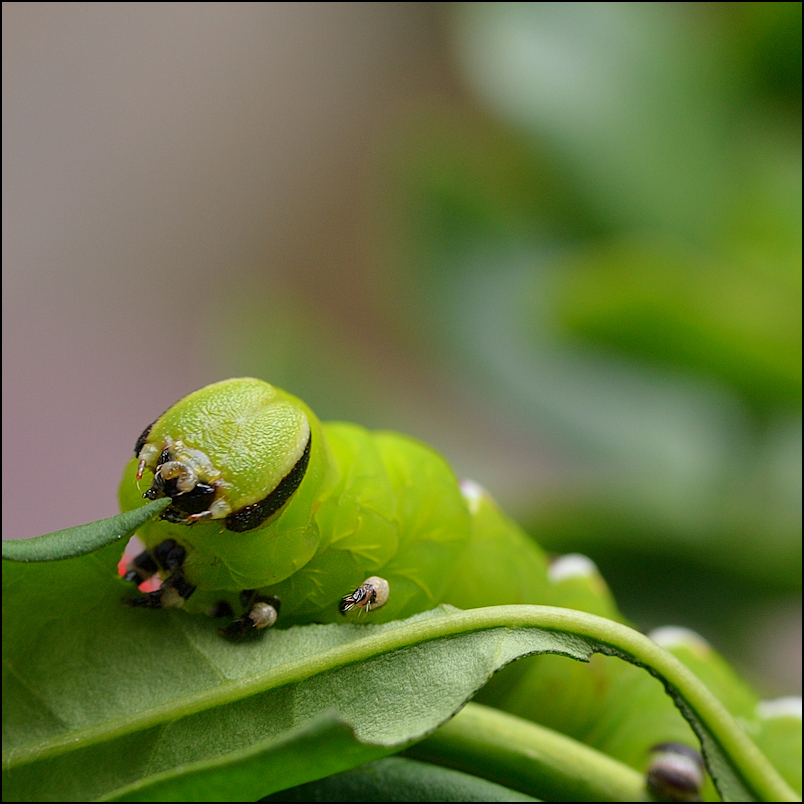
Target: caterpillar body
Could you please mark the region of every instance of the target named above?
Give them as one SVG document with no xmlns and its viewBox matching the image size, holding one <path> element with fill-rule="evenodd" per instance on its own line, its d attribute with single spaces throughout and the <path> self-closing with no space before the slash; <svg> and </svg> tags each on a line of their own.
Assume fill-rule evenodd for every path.
<svg viewBox="0 0 804 804">
<path fill-rule="evenodd" d="M 137 508 L 145 499 L 172 498 L 162 516 L 139 529 L 146 551 L 130 562 L 125 578 L 138 584 L 158 574 L 162 587 L 127 602 L 150 608 L 174 607 L 227 619 L 221 633 L 238 641 L 274 625 L 337 622 L 356 615 L 364 622 L 384 622 L 404 618 L 446 602 L 460 608 L 532 603 L 567 607 L 622 620 L 592 562 L 577 555 L 549 564 L 541 548 L 498 508 L 490 496 L 472 482 L 459 482 L 442 456 L 421 442 L 392 432 L 373 432 L 348 423 L 321 423 L 305 402 L 260 380 L 242 377 L 210 385 L 180 400 L 142 433 L 124 473 L 119 493 L 122 510 Z M 481 700 L 577 737 L 642 770 L 648 765 L 650 746 L 673 741 L 697 747 L 697 740 L 658 682 L 641 670 L 616 659 L 595 655 L 587 666 L 555 656 L 539 656 L 514 663 L 483 689 Z M 619 725 L 631 701 L 651 714 L 641 720 L 638 734 L 622 742 Z"/>
<path fill-rule="evenodd" d="M 544 601 L 548 567 L 540 549 L 506 517 L 476 483 L 459 482 L 442 456 L 412 438 L 389 432 L 373 432 L 349 423 L 322 423 L 302 401 L 262 381 L 245 377 L 214 384 L 187 396 L 155 421 L 139 438 L 121 484 L 120 497 L 124 511 L 142 505 L 142 498 L 172 497 L 172 503 L 160 519 L 140 529 L 147 551 L 130 570 L 130 580 L 144 581 L 149 567 L 163 577 L 162 589 L 142 605 L 179 606 L 193 612 L 240 612 L 270 598 L 281 602 L 280 624 L 338 621 L 350 609 L 362 609 L 376 622 L 400 619 L 444 602 L 462 607 Z"/>
</svg>

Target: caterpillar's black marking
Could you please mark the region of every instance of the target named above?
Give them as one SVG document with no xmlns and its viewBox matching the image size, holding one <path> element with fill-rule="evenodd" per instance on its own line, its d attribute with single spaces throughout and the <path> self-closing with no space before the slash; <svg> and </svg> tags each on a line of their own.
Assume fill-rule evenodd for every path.
<svg viewBox="0 0 804 804">
<path fill-rule="evenodd" d="M 312 438 L 312 432 L 308 438 L 303 454 L 291 471 L 280 482 L 263 500 L 242 508 L 226 517 L 226 529 L 236 532 L 244 532 L 258 527 L 283 506 L 291 497 L 303 480 L 309 463 Z"/>
</svg>

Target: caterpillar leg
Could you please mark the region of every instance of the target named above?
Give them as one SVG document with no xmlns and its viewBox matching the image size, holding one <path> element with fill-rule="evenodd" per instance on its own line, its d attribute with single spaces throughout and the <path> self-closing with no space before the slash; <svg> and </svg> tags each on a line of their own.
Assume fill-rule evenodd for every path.
<svg viewBox="0 0 804 804">
<path fill-rule="evenodd" d="M 161 569 L 169 573 L 159 589 L 139 597 L 124 600 L 127 605 L 135 607 L 158 608 L 182 607 L 185 600 L 189 598 L 196 588 L 185 579 L 182 572 L 186 551 L 171 538 L 158 544 L 153 552 L 145 551 L 137 556 L 131 561 L 123 579 L 139 584 L 151 578 Z"/>
<path fill-rule="evenodd" d="M 178 570 L 182 568 L 186 555 L 186 551 L 172 539 L 167 539 L 156 546 L 152 552 L 146 550 L 139 554 L 129 564 L 122 580 L 134 582 L 138 585 L 152 577 L 161 568 L 168 571 Z"/>
<path fill-rule="evenodd" d="M 235 641 L 239 641 L 260 631 L 273 626 L 277 619 L 282 604 L 277 597 L 255 597 L 253 589 L 241 593 L 241 602 L 248 607 L 247 613 L 235 619 L 226 627 L 219 629 L 221 635 Z"/>
<path fill-rule="evenodd" d="M 343 598 L 339 605 L 339 609 L 342 615 L 356 607 L 363 608 L 367 612 L 379 608 L 385 604 L 389 598 L 390 593 L 388 581 L 375 575 L 364 581 L 360 586 L 351 593 Z"/>
<path fill-rule="evenodd" d="M 700 753 L 687 745 L 673 742 L 654 746 L 651 750 L 653 755 L 647 774 L 646 781 L 648 789 L 657 801 L 682 802 L 701 802 L 701 790 L 704 783 L 704 764 Z"/>
</svg>

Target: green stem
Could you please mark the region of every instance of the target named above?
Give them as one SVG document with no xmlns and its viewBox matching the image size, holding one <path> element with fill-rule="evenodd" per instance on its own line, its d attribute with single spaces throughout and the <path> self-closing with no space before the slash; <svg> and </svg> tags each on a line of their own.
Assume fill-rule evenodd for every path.
<svg viewBox="0 0 804 804">
<path fill-rule="evenodd" d="M 469 703 L 464 709 L 425 740 L 407 750 L 409 756 L 457 769 L 501 784 L 547 801 L 649 801 L 644 777 L 635 770 L 580 742 L 531 722 L 479 704 Z"/>
</svg>

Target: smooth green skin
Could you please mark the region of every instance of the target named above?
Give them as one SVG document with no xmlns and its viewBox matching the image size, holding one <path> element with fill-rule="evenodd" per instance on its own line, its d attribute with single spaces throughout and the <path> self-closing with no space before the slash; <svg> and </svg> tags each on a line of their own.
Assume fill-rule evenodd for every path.
<svg viewBox="0 0 804 804">
<path fill-rule="evenodd" d="M 303 413 L 311 428 L 311 454 L 306 476 L 289 502 L 262 526 L 243 533 L 228 531 L 222 519 L 186 525 L 153 520 L 138 531 L 148 549 L 171 537 L 187 549 L 183 575 L 198 589 L 184 605 L 189 612 L 208 612 L 216 601 L 227 599 L 236 611 L 242 611 L 238 593 L 246 588 L 277 596 L 282 604 L 279 625 L 342 621 L 337 604 L 372 574 L 384 577 L 390 584 L 390 599 L 382 608 L 349 615 L 386 623 L 448 602 L 460 608 L 527 603 L 566 606 L 621 620 L 602 580 L 596 574 L 553 583 L 548 579 L 546 558 L 538 545 L 501 512 L 489 495 L 473 483 L 462 487 L 444 459 L 429 447 L 405 436 L 344 423 L 322 423 L 301 400 L 258 379 L 242 378 L 209 385 L 178 402 L 155 422 L 148 440 L 160 445 L 166 436 L 205 451 L 234 489 L 230 501 L 235 509 L 264 497 L 292 467 L 286 448 L 298 442 Z M 133 457 L 126 467 L 119 493 L 123 511 L 142 506 L 142 492 L 151 485 L 151 470 L 136 481 L 137 460 Z M 291 432 L 278 437 L 271 432 L 278 422 Z"/>
<path fill-rule="evenodd" d="M 257 379 L 235 379 L 209 386 L 179 401 L 155 422 L 147 441 L 159 444 L 168 437 L 204 451 L 233 488 L 230 499 L 235 510 L 263 498 L 294 465 L 287 455 L 289 445 L 297 444 L 302 412 L 310 423 L 312 442 L 307 474 L 291 500 L 264 525 L 241 534 L 226 530 L 223 519 L 184 525 L 153 520 L 138 532 L 148 549 L 171 537 L 188 550 L 183 575 L 198 589 L 185 604 L 187 611 L 206 612 L 219 600 L 225 599 L 240 612 L 239 591 L 255 588 L 282 601 L 280 624 L 339 621 L 338 602 L 373 574 L 387 579 L 392 593 L 387 605 L 368 614 L 371 621 L 382 622 L 402 618 L 444 602 L 462 606 L 473 605 L 538 602 L 546 581 L 544 557 L 534 544 L 502 515 L 487 495 L 467 502 L 450 467 L 434 450 L 412 439 L 389 432 L 373 432 L 345 423 L 322 424 L 302 401 Z M 128 511 L 143 504 L 141 493 L 151 485 L 151 471 L 136 481 L 137 459 L 132 458 L 125 470 L 120 489 L 121 508 Z M 479 553 L 490 538 L 495 549 L 510 558 L 488 564 Z M 453 580 L 462 575 L 471 576 L 469 589 Z M 287 429 L 288 435 L 272 434 L 277 427 Z M 532 554 L 525 562 L 517 550 Z M 472 570 L 472 555 L 481 559 Z"/>
</svg>

